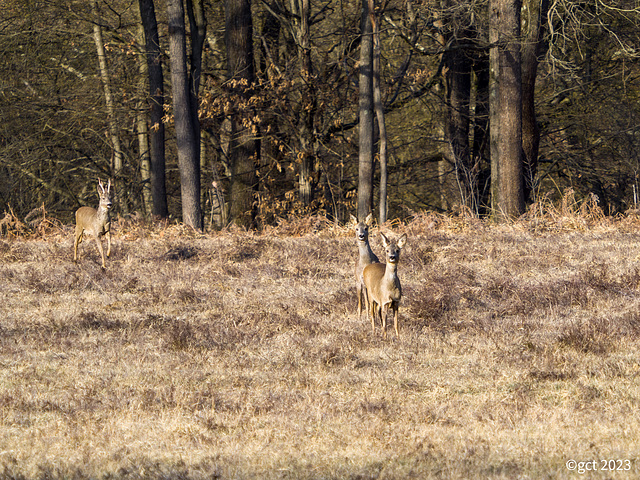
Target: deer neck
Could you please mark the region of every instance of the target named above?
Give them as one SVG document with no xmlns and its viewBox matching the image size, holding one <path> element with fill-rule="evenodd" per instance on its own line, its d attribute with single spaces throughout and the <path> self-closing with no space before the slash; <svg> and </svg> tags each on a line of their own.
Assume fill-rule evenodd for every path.
<svg viewBox="0 0 640 480">
<path fill-rule="evenodd" d="M 395 282 L 397 278 L 397 262 L 392 263 L 387 261 L 385 271 L 385 279 L 386 279 L 391 282 Z"/>
<path fill-rule="evenodd" d="M 104 224 L 108 222 L 109 218 L 109 209 L 108 209 L 103 205 L 99 205 L 98 209 L 97 210 L 96 217 L 99 221 L 100 223 Z"/>
<path fill-rule="evenodd" d="M 363 259 L 369 259 L 373 257 L 373 251 L 372 251 L 370 246 L 368 240 L 364 240 L 362 241 L 358 240 L 358 245 L 360 258 Z"/>
</svg>

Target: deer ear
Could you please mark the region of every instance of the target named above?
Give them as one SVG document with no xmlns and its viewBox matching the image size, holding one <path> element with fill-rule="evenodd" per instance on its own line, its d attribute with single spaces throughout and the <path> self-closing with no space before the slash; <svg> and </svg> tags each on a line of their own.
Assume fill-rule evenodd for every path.
<svg viewBox="0 0 640 480">
<path fill-rule="evenodd" d="M 389 242 L 388 238 L 386 237 L 384 233 L 380 233 L 381 239 L 382 237 L 383 244 L 386 248 L 388 246 Z"/>
<path fill-rule="evenodd" d="M 352 224 L 357 224 L 358 222 L 356 217 L 352 214 L 350 214 L 350 219 Z"/>
<path fill-rule="evenodd" d="M 373 222 L 373 218 L 372 213 L 369 213 L 367 217 L 366 218 L 365 223 L 369 226 L 371 226 Z"/>
<path fill-rule="evenodd" d="M 406 232 L 405 235 L 404 233 L 400 239 L 399 239 L 397 243 L 400 248 L 403 248 L 406 242 L 407 238 Z"/>
</svg>

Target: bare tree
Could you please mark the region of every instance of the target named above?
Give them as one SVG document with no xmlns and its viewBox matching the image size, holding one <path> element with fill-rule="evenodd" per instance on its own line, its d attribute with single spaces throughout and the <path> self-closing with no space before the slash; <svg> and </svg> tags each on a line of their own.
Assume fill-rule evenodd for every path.
<svg viewBox="0 0 640 480">
<path fill-rule="evenodd" d="M 454 165 L 462 205 L 469 207 L 474 213 L 478 214 L 477 183 L 477 169 L 472 167 L 469 143 L 471 82 L 471 73 L 472 61 L 468 53 L 469 49 L 465 42 L 469 35 L 462 33 L 461 38 L 453 37 L 446 42 L 450 45 L 444 55 L 444 63 L 446 94 L 445 138 L 450 150 L 447 153 L 450 158 L 450 163 Z"/>
<path fill-rule="evenodd" d="M 111 84 L 109 76 L 101 24 L 102 20 L 99 12 L 97 0 L 92 0 L 92 9 L 94 18 L 93 29 L 94 41 L 96 46 L 101 80 L 103 85 L 109 128 L 109 137 L 112 143 L 113 153 L 113 173 L 118 179 L 123 167 L 123 154 L 121 146 L 113 98 L 111 90 Z"/>
<path fill-rule="evenodd" d="M 144 211 L 147 216 L 151 216 L 152 206 L 152 201 L 150 177 L 150 160 L 149 137 L 148 118 L 146 110 L 146 94 L 141 93 L 147 91 L 148 77 L 148 66 L 144 55 L 138 55 L 138 65 L 139 77 L 138 82 L 141 95 L 136 107 L 136 127 L 138 139 L 139 151 L 138 158 L 140 166 L 140 174 L 142 186 L 142 191 Z M 137 40 L 140 45 L 144 45 L 144 30 L 141 22 L 138 28 L 138 36 Z"/>
<path fill-rule="evenodd" d="M 150 186 L 152 201 L 152 216 L 163 218 L 168 216 L 167 196 L 166 189 L 165 131 L 163 119 L 164 111 L 164 79 L 162 63 L 162 54 L 160 46 L 155 8 L 153 0 L 139 0 L 140 15 L 144 31 L 145 41 L 145 53 L 147 65 L 149 93 L 148 101 L 149 105 L 149 122 L 150 126 L 149 133 Z"/>
<path fill-rule="evenodd" d="M 385 223 L 387 219 L 387 202 L 388 198 L 387 193 L 388 173 L 387 150 L 387 134 L 386 130 L 384 106 L 381 89 L 380 70 L 381 45 L 380 42 L 380 29 L 379 20 L 375 14 L 375 10 L 372 8 L 373 0 L 369 0 L 370 6 L 371 21 L 373 25 L 373 52 L 372 75 L 373 101 L 378 126 L 379 138 L 379 151 L 380 173 L 379 196 L 379 223 Z"/>
<path fill-rule="evenodd" d="M 525 200 L 532 200 L 535 193 L 536 181 L 538 166 L 538 155 L 540 139 L 540 129 L 537 121 L 535 109 L 535 86 L 540 58 L 546 48 L 544 39 L 550 2 L 549 0 L 523 0 L 522 15 L 522 34 L 523 38 L 522 47 L 522 125 L 524 187 Z"/>
<path fill-rule="evenodd" d="M 521 0 L 490 0 L 490 58 L 492 79 L 490 105 L 492 198 L 492 208 L 497 218 L 510 219 L 518 216 L 524 212 L 523 172 L 522 163 L 522 87 L 520 45 L 520 20 Z"/>
<path fill-rule="evenodd" d="M 191 110 L 193 118 L 194 133 L 197 144 L 200 145 L 201 136 L 199 116 L 198 112 L 199 94 L 202 73 L 203 53 L 204 44 L 206 39 L 206 20 L 204 12 L 203 0 L 186 0 L 187 14 L 190 26 L 191 47 L 190 54 L 190 66 L 189 81 Z M 200 161 L 200 151 L 198 148 L 198 161 Z"/>
<path fill-rule="evenodd" d="M 184 15 L 184 9 L 182 0 L 167 0 L 172 87 L 175 123 L 177 142 L 181 187 L 182 209 L 183 221 L 197 230 L 203 230 L 203 220 L 200 202 L 200 179 L 199 144 L 196 135 L 187 70 L 186 45 Z"/>
<path fill-rule="evenodd" d="M 310 0 L 292 0 L 292 4 L 294 17 L 297 24 L 295 29 L 301 84 L 300 119 L 298 133 L 300 167 L 299 174 L 299 194 L 300 200 L 304 206 L 309 206 L 313 199 L 315 182 L 313 177 L 315 162 L 314 120 L 316 109 L 316 102 L 315 87 L 313 83 L 313 66 L 311 56 L 310 33 Z"/>
<path fill-rule="evenodd" d="M 373 208 L 374 142 L 373 78 L 373 44 L 372 1 L 363 1 L 361 25 L 361 37 L 359 71 L 359 164 L 357 210 L 359 220 L 364 220 Z"/>
<path fill-rule="evenodd" d="M 255 81 L 255 70 L 252 37 L 252 20 L 250 0 L 225 0 L 225 36 L 228 67 L 229 87 L 236 96 L 236 109 L 231 114 L 231 129 L 228 153 L 231 173 L 230 219 L 237 224 L 249 228 L 254 227 L 256 214 L 255 201 L 256 173 L 255 165 L 259 151 L 255 133 L 243 122 L 245 114 L 251 111 L 247 104 Z"/>
</svg>

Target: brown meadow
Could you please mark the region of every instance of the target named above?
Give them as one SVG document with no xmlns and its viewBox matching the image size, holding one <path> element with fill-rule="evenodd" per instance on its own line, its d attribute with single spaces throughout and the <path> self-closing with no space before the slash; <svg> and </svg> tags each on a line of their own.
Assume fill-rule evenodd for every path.
<svg viewBox="0 0 640 480">
<path fill-rule="evenodd" d="M 114 246 L 106 271 L 101 271 L 98 251 L 87 241 L 77 265 L 72 262 L 72 228 L 59 226 L 34 237 L 0 238 L 0 479 L 138 479 L 219 479 L 590 478 L 635 478 L 640 471 L 640 237 L 638 220 L 593 218 L 575 211 L 573 215 L 544 215 L 499 227 L 479 220 L 422 215 L 391 230 L 409 235 L 398 270 L 403 288 L 399 339 L 372 335 L 367 319 L 358 320 L 353 271 L 358 252 L 352 230 L 309 218 L 258 234 L 234 231 L 196 235 L 183 228 L 113 224 Z M 569 461 L 596 461 L 597 472 L 567 469 Z M 380 255 L 379 229 L 372 229 L 372 250 Z"/>
</svg>

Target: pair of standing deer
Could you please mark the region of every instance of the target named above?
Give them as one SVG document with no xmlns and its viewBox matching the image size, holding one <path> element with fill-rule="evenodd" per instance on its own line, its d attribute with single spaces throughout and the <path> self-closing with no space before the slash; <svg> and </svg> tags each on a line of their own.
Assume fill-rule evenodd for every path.
<svg viewBox="0 0 640 480">
<path fill-rule="evenodd" d="M 368 236 L 368 231 L 374 218 L 369 214 L 364 222 L 358 222 L 354 216 L 350 216 L 354 224 L 359 254 L 355 270 L 357 295 L 358 299 L 358 318 L 361 318 L 363 303 L 366 307 L 367 314 L 371 321 L 374 334 L 376 315 L 381 317 L 383 335 L 386 339 L 386 326 L 389 307 L 393 312 L 395 334 L 399 338 L 398 323 L 398 309 L 402 294 L 401 286 L 397 273 L 397 266 L 401 250 L 405 245 L 407 237 L 405 233 L 398 239 L 391 239 L 383 233 L 380 234 L 382 239 L 385 251 L 385 263 L 381 263 L 370 247 Z"/>
</svg>

